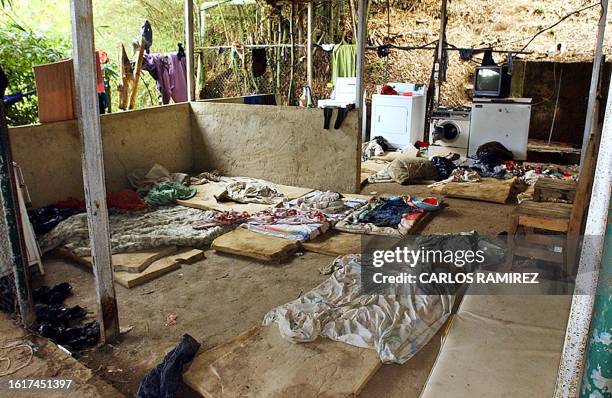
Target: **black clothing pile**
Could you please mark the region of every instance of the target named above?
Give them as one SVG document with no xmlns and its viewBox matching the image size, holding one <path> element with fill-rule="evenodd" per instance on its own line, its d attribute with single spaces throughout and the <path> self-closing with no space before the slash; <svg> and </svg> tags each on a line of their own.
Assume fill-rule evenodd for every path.
<svg viewBox="0 0 612 398">
<path fill-rule="evenodd" d="M 94 345 L 98 340 L 100 332 L 99 321 L 94 321 L 81 325 L 72 325 L 82 319 L 87 315 L 87 311 L 80 306 L 64 307 L 62 303 L 66 298 L 72 294 L 72 287 L 69 283 L 63 282 L 51 288 L 44 286 L 38 288 L 33 291 L 33 296 L 35 303 L 35 312 L 37 321 L 39 325 L 38 331 L 41 335 L 50 339 L 56 343 L 72 349 L 77 350 Z"/>
<path fill-rule="evenodd" d="M 51 230 L 62 221 L 82 211 L 78 209 L 58 206 L 54 205 L 28 210 L 28 215 L 36 234 L 39 235 L 49 232 Z"/>
<path fill-rule="evenodd" d="M 437 172 L 436 181 L 441 181 L 449 178 L 454 169 L 457 167 L 451 160 L 445 157 L 436 156 L 431 159 L 432 163 Z"/>
</svg>

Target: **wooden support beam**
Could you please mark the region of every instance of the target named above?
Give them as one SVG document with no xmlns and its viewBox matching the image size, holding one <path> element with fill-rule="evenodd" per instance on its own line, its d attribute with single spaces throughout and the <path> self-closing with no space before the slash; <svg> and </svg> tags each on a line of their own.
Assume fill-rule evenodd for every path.
<svg viewBox="0 0 612 398">
<path fill-rule="evenodd" d="M 435 109 L 439 106 L 440 98 L 440 90 L 441 82 L 446 80 L 446 65 L 444 52 L 445 50 L 446 33 L 447 11 L 447 0 L 442 0 L 441 4 L 440 19 L 440 28 L 436 59 L 434 67 L 434 79 L 435 83 L 433 105 Z"/>
<path fill-rule="evenodd" d="M 600 109 L 596 106 L 597 100 L 597 92 L 601 82 L 599 82 L 602 57 L 603 44 L 607 18 L 608 0 L 601 0 L 601 7 L 595 51 L 589 93 L 582 144 L 580 163 L 580 171 L 582 171 L 585 160 L 589 139 L 592 133 L 593 128 L 597 121 L 595 109 Z"/>
<path fill-rule="evenodd" d="M 356 45 L 356 58 L 356 107 L 360 112 L 361 114 L 359 118 L 359 128 L 362 135 L 362 141 L 367 141 L 366 132 L 367 130 L 365 125 L 366 121 L 364 115 L 365 113 L 363 108 L 364 98 L 364 77 L 365 55 L 367 40 L 367 23 L 368 17 L 367 13 L 368 7 L 368 0 L 358 0 L 358 19 Z"/>
<path fill-rule="evenodd" d="M 82 145 L 82 157 L 85 198 L 94 274 L 102 343 L 113 342 L 119 335 L 119 327 L 117 305 L 113 280 L 110 243 L 108 211 L 106 201 L 106 193 L 102 142 L 96 81 L 92 0 L 71 0 L 72 36 L 78 123 Z"/>
<path fill-rule="evenodd" d="M 184 16 L 185 22 L 185 43 L 186 63 L 187 87 L 188 101 L 195 101 L 196 97 L 195 92 L 194 55 L 194 7 L 193 0 L 185 0 L 184 7 L 185 14 Z"/>
<path fill-rule="evenodd" d="M 313 80 L 313 49 L 312 34 L 313 12 L 313 3 L 314 2 L 310 1 L 307 6 L 307 84 L 310 89 L 312 94 Z"/>
</svg>

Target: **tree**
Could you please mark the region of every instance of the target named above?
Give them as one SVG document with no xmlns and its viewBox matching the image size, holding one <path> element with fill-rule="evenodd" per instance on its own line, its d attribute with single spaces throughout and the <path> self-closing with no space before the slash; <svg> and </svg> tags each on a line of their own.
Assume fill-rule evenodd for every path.
<svg viewBox="0 0 612 398">
<path fill-rule="evenodd" d="M 25 93 L 35 89 L 35 82 L 32 66 L 55 62 L 65 57 L 68 52 L 68 46 L 60 40 L 32 32 L 16 23 L 10 23 L 0 24 L 0 64 L 7 74 L 9 81 L 9 86 L 6 94 Z M 7 116 L 10 126 L 36 123 L 38 119 L 37 114 L 37 96 L 29 96 L 22 101 L 12 106 L 7 109 Z M 9 0 L 0 0 L 5 4 Z"/>
</svg>

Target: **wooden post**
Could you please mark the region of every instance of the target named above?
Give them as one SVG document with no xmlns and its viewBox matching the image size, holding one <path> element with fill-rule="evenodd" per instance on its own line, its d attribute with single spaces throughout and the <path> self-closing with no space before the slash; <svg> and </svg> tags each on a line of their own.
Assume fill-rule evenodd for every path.
<svg viewBox="0 0 612 398">
<path fill-rule="evenodd" d="M 358 24 L 357 28 L 356 53 L 357 60 L 356 61 L 356 108 L 360 110 L 360 114 L 358 126 L 362 135 L 362 141 L 366 142 L 367 136 L 366 138 L 365 118 L 363 117 L 364 89 L 364 75 L 365 55 L 367 35 L 367 18 L 368 0 L 358 0 Z"/>
<path fill-rule="evenodd" d="M 312 33 L 313 11 L 313 0 L 308 3 L 307 10 L 307 65 L 307 84 L 310 89 L 312 94 L 313 80 L 313 50 Z"/>
<path fill-rule="evenodd" d="M 597 91 L 599 84 L 600 71 L 602 58 L 602 50 L 607 18 L 608 0 L 601 0 L 601 10 L 598 28 L 595 51 L 589 93 L 582 144 L 580 163 L 580 171 L 582 171 L 588 145 L 589 139 L 596 121 L 595 113 L 597 97 Z"/>
<path fill-rule="evenodd" d="M 440 88 L 441 82 L 445 80 L 446 71 L 445 70 L 446 67 L 444 58 L 446 29 L 447 11 L 447 0 L 442 0 L 440 18 L 441 18 L 439 39 L 437 49 L 436 62 L 434 66 L 434 79 L 435 83 L 433 104 L 435 109 L 439 106 L 440 96 Z"/>
<path fill-rule="evenodd" d="M 111 258 L 108 211 L 107 207 L 102 143 L 94 60 L 94 44 L 92 0 L 71 0 L 72 32 L 77 114 L 82 146 L 83 175 L 86 206 L 98 308 L 98 317 L 100 324 L 102 342 L 107 343 L 116 339 L 119 334 L 118 314 L 114 288 Z"/>
<path fill-rule="evenodd" d="M 187 93 L 188 101 L 196 101 L 195 91 L 194 57 L 194 7 L 193 0 L 185 0 L 184 10 L 185 12 L 185 46 L 186 60 L 187 88 Z"/>
</svg>

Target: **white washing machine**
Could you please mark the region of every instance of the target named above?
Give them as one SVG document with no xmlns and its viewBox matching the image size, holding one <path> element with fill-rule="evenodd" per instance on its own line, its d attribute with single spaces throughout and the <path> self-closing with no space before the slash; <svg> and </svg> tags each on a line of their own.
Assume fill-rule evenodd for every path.
<svg viewBox="0 0 612 398">
<path fill-rule="evenodd" d="M 450 153 L 457 153 L 463 157 L 467 157 L 469 145 L 470 131 L 470 109 L 450 109 L 440 108 L 435 110 L 432 114 L 430 126 L 430 145 L 428 151 L 428 156 L 444 156 Z"/>
</svg>

